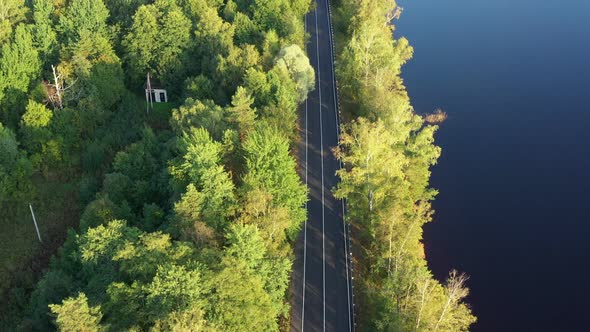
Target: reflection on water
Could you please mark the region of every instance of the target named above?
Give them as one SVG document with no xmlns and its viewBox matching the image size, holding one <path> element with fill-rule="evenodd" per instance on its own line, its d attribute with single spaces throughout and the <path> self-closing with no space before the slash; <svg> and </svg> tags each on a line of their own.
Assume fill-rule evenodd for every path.
<svg viewBox="0 0 590 332">
<path fill-rule="evenodd" d="M 590 0 L 546 1 L 519 0 L 399 0 L 404 12 L 398 24 L 397 35 L 407 37 L 415 48 L 414 60 L 405 67 L 403 75 L 417 112 L 430 112 L 439 107 L 450 115 L 436 136 L 444 152 L 433 172 L 432 184 L 441 191 L 434 205 L 436 212 L 435 222 L 426 227 L 425 238 L 428 261 L 436 276 L 442 279 L 452 267 L 470 273 L 471 295 L 469 299 L 480 321 L 473 331 L 584 331 L 590 324 L 590 317 L 587 313 L 590 285 L 587 281 L 590 267 L 590 147 Z"/>
</svg>

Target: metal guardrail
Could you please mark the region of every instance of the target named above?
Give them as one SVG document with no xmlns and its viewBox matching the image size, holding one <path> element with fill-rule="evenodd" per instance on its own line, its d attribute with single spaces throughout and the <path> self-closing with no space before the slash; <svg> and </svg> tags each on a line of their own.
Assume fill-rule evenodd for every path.
<svg viewBox="0 0 590 332">
<path fill-rule="evenodd" d="M 345 240 L 347 248 L 345 248 L 346 258 L 350 275 L 349 277 L 350 285 L 350 295 L 349 300 L 351 304 L 350 308 L 352 319 L 351 331 L 356 331 L 356 314 L 354 296 L 354 282 L 353 271 L 354 273 L 351 236 L 351 231 L 350 224 L 346 220 L 345 216 L 346 204 L 346 200 L 342 198 L 343 213 L 343 217 L 345 225 L 345 233 L 346 238 Z M 338 122 L 337 131 L 338 141 L 340 138 L 341 113 L 340 96 L 340 91 L 338 87 L 338 81 L 336 77 L 334 64 L 336 63 L 336 58 L 334 50 L 334 30 L 332 20 L 332 16 L 330 0 L 325 0 L 327 5 L 330 30 L 330 43 L 332 59 L 332 76 L 335 89 L 334 93 L 335 103 L 337 110 L 336 114 L 338 116 L 337 120 Z M 341 169 L 343 166 L 341 161 L 339 161 Z"/>
</svg>

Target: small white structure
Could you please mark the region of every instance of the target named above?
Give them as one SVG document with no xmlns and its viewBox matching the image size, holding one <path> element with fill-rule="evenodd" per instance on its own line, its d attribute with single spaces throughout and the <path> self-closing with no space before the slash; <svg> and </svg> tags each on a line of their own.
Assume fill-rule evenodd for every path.
<svg viewBox="0 0 590 332">
<path fill-rule="evenodd" d="M 149 90 L 146 89 L 146 93 L 150 93 L 151 95 L 151 100 L 156 103 L 167 102 L 167 94 L 165 89 L 159 89 L 153 88 Z"/>
<path fill-rule="evenodd" d="M 153 104 L 153 102 L 159 103 L 168 102 L 167 93 L 165 89 L 159 88 L 156 82 L 154 86 L 152 84 L 149 73 L 148 73 L 145 87 L 146 101 L 149 104 Z"/>
</svg>

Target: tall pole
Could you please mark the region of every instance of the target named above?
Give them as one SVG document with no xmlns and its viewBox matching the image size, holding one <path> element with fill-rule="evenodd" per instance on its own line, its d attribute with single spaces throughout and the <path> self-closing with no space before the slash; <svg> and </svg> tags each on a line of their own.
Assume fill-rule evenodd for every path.
<svg viewBox="0 0 590 332">
<path fill-rule="evenodd" d="M 153 108 L 152 89 L 151 84 L 149 72 L 147 74 L 147 80 L 146 84 L 147 90 L 147 94 L 146 96 L 148 100 L 148 107 L 151 107 L 153 110 Z"/>
<path fill-rule="evenodd" d="M 34 212 L 31 204 L 29 202 L 29 205 L 32 217 L 36 230 L 40 243 L 42 243 L 40 232 L 37 224 Z"/>
</svg>

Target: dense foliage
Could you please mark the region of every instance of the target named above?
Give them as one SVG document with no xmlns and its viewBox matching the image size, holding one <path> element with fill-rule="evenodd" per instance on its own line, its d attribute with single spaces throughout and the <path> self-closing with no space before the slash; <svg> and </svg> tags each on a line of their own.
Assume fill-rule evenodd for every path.
<svg viewBox="0 0 590 332">
<path fill-rule="evenodd" d="M 338 24 L 343 42 L 338 57 L 337 74 L 346 111 L 353 119 L 343 127 L 339 147 L 334 151 L 345 167 L 337 173 L 342 180 L 335 190 L 336 197 L 346 198 L 350 221 L 362 231 L 357 237 L 361 246 L 356 290 L 361 306 L 359 310 L 360 326 L 366 331 L 466 331 L 475 320 L 469 308 L 463 301 L 469 292 L 465 285 L 466 277 L 453 271 L 444 285 L 435 280 L 427 267 L 421 242 L 422 226 L 432 219 L 431 201 L 437 192 L 429 187 L 430 168 L 440 155 L 440 148 L 433 144 L 436 127 L 425 125 L 423 119 L 414 113 L 400 75 L 401 66 L 412 56 L 412 49 L 405 38 L 392 39 L 394 27 L 390 21 L 400 13 L 393 1 L 343 0 L 339 2 Z"/>
<path fill-rule="evenodd" d="M 285 297 L 291 269 L 291 242 L 305 220 L 306 188 L 301 184 L 290 149 L 296 133 L 297 106 L 314 86 L 314 72 L 303 50 L 304 39 L 303 15 L 309 10 L 310 0 L 132 0 L 21 0 L 11 0 L 0 3 L 0 173 L 0 210 L 7 211 L 35 196 L 40 182 L 67 183 L 79 192 L 76 200 L 82 207 L 77 231 L 70 229 L 67 239 L 26 301 L 26 293 L 11 298 L 18 309 L 0 328 L 32 330 L 95 331 L 147 330 L 154 331 L 277 331 L 290 314 Z M 147 72 L 168 91 L 172 102 L 146 110 L 143 86 Z M 19 213 L 3 212 L 7 220 L 16 219 Z"/>
</svg>

